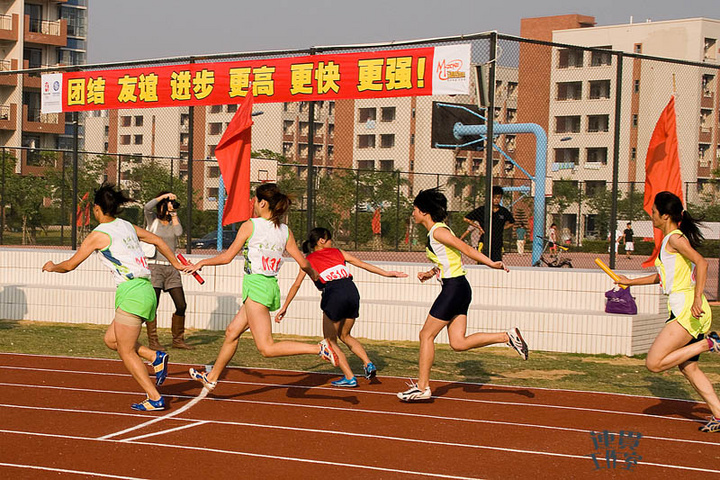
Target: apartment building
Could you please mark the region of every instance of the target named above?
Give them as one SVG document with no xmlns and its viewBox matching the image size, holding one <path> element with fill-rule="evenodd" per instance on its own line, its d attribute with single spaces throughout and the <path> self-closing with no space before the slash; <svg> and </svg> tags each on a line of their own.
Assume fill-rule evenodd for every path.
<svg viewBox="0 0 720 480">
<path fill-rule="evenodd" d="M 39 0 L 31 1 L 0 1 L 0 144 L 14 146 L 20 145 L 33 148 L 68 148 L 74 133 L 74 125 L 65 122 L 70 118 L 63 114 L 41 114 L 40 109 L 40 95 L 41 83 L 39 74 L 2 75 L 2 71 L 32 68 L 45 68 L 61 65 L 84 64 L 86 59 L 87 23 L 87 0 Z M 18 173 L 29 173 L 41 171 L 40 156 L 31 152 L 22 152 Z"/>
</svg>

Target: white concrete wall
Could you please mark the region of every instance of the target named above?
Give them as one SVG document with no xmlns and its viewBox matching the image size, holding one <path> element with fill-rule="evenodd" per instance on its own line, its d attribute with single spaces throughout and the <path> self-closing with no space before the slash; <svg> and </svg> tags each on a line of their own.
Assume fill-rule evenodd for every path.
<svg viewBox="0 0 720 480">
<path fill-rule="evenodd" d="M 631 355 L 646 352 L 667 317 L 665 301 L 658 288 L 653 286 L 633 289 L 639 309 L 636 316 L 614 315 L 604 313 L 604 292 L 613 286 L 608 277 L 599 270 L 516 268 L 508 273 L 470 265 L 468 278 L 473 288 L 474 296 L 468 320 L 468 333 L 503 331 L 513 326 L 520 328 L 531 349 L 538 350 Z M 67 274 L 42 273 L 41 268 L 46 260 L 60 261 L 70 257 L 72 251 L 0 248 L 0 318 L 75 323 L 109 324 L 113 316 L 115 286 L 110 273 L 93 256 L 75 271 Z M 410 276 L 405 279 L 384 278 L 350 266 L 362 297 L 360 317 L 353 332 L 356 336 L 381 340 L 417 340 L 419 331 L 440 288 L 436 281 L 419 284 L 415 275 L 429 265 L 419 264 L 376 262 L 385 269 L 406 271 Z M 229 265 L 205 268 L 202 274 L 207 282 L 202 286 L 189 276 L 182 276 L 188 304 L 187 328 L 224 329 L 238 310 L 242 278 L 242 262 L 237 260 Z M 311 282 L 305 281 L 282 324 L 272 324 L 276 333 L 321 336 L 320 294 Z M 298 271 L 296 264 L 289 260 L 281 269 L 279 280 L 283 294 L 289 289 Z M 168 295 L 162 295 L 158 317 L 160 327 L 169 327 L 173 304 Z M 447 343 L 447 337 L 443 332 L 437 342 Z"/>
</svg>

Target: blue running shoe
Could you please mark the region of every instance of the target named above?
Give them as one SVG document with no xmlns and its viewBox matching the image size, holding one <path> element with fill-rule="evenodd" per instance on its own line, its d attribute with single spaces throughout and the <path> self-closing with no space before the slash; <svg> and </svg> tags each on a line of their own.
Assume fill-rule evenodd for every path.
<svg viewBox="0 0 720 480">
<path fill-rule="evenodd" d="M 142 411 L 156 411 L 165 410 L 166 407 L 163 396 L 158 400 L 154 401 L 148 398 L 147 398 L 141 403 L 132 404 L 131 407 L 133 410 Z"/>
<path fill-rule="evenodd" d="M 720 337 L 717 332 L 713 331 L 708 334 L 706 338 L 708 342 L 709 347 L 709 351 L 717 353 L 720 353 Z"/>
<path fill-rule="evenodd" d="M 350 379 L 343 377 L 342 379 L 330 382 L 332 386 L 338 387 L 353 388 L 358 387 L 358 383 L 356 377 L 354 377 Z"/>
<path fill-rule="evenodd" d="M 375 378 L 377 373 L 377 369 L 373 363 L 369 362 L 368 364 L 364 366 L 364 373 L 366 378 L 369 379 Z"/>
<path fill-rule="evenodd" d="M 167 376 L 169 356 L 168 354 L 162 351 L 157 351 L 155 360 L 151 363 L 154 369 L 156 380 L 156 385 L 159 386 L 163 384 Z"/>
</svg>

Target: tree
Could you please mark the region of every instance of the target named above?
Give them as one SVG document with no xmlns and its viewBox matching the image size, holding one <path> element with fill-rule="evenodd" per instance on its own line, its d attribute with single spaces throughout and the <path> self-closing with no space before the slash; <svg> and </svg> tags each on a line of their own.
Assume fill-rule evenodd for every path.
<svg viewBox="0 0 720 480">
<path fill-rule="evenodd" d="M 8 152 L 4 151 L 0 164 L 4 163 L 4 168 L 2 172 L 4 184 L 4 194 L 0 204 L 0 208 L 5 216 L 5 223 L 7 228 L 22 232 L 22 245 L 36 243 L 37 229 L 43 227 L 41 210 L 48 187 L 47 181 L 43 177 L 32 175 L 22 175 L 15 173 L 17 159 Z"/>
</svg>

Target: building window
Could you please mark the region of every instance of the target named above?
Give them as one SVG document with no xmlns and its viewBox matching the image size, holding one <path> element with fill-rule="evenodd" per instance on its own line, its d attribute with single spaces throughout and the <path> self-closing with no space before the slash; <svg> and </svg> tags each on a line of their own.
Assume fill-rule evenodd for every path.
<svg viewBox="0 0 720 480">
<path fill-rule="evenodd" d="M 228 104 L 226 108 L 226 111 L 229 113 L 234 113 L 237 111 L 238 107 L 238 105 L 236 104 Z"/>
<path fill-rule="evenodd" d="M 189 114 L 182 113 L 180 117 L 180 122 L 181 126 L 185 127 L 189 126 Z"/>
<path fill-rule="evenodd" d="M 144 124 L 144 117 L 141 115 L 134 117 L 135 126 L 138 127 L 142 127 Z"/>
<path fill-rule="evenodd" d="M 717 47 L 716 49 L 717 40 L 712 38 L 704 38 L 704 60 L 714 60 L 716 57 Z"/>
<path fill-rule="evenodd" d="M 480 158 L 473 158 L 472 161 L 472 168 L 471 170 L 472 174 L 477 174 L 479 171 L 481 167 L 482 163 L 482 159 Z"/>
<path fill-rule="evenodd" d="M 334 137 L 334 131 L 335 129 L 334 124 L 329 124 L 328 127 L 328 135 L 330 139 L 333 139 Z"/>
<path fill-rule="evenodd" d="M 375 135 L 358 135 L 358 148 L 374 148 L 375 146 Z"/>
<path fill-rule="evenodd" d="M 286 135 L 292 135 L 294 132 L 294 121 L 289 120 L 285 120 L 284 122 L 283 120 L 283 134 Z"/>
<path fill-rule="evenodd" d="M 466 159 L 465 157 L 456 157 L 455 162 L 455 171 L 456 173 L 465 171 L 464 170 L 464 166 Z"/>
<path fill-rule="evenodd" d="M 187 133 L 181 133 L 180 136 L 180 140 L 181 146 L 187 147 L 189 144 L 189 134 Z"/>
<path fill-rule="evenodd" d="M 395 120 L 396 114 L 396 107 L 385 107 L 381 108 L 381 121 L 384 122 L 391 122 Z"/>
<path fill-rule="evenodd" d="M 606 99 L 610 98 L 610 80 L 600 80 L 596 81 L 590 81 L 590 90 L 589 99 Z"/>
<path fill-rule="evenodd" d="M 210 166 L 208 170 L 208 177 L 211 178 L 219 178 L 220 176 L 220 170 L 219 166 Z"/>
<path fill-rule="evenodd" d="M 129 135 L 121 135 L 120 138 L 120 144 L 123 145 L 129 145 L 131 140 L 131 136 Z"/>
<path fill-rule="evenodd" d="M 206 200 L 213 202 L 216 201 L 219 195 L 219 187 L 211 187 L 207 188 L 207 196 Z"/>
<path fill-rule="evenodd" d="M 211 158 L 215 156 L 215 150 L 217 146 L 218 145 L 208 145 L 208 157 L 212 157 Z"/>
<path fill-rule="evenodd" d="M 633 128 L 637 128 L 638 126 L 638 114 L 632 114 L 631 120 L 631 124 Z"/>
<path fill-rule="evenodd" d="M 395 135 L 393 134 L 383 134 L 379 137 L 381 137 L 381 143 L 380 147 L 383 148 L 391 148 L 395 146 Z"/>
<path fill-rule="evenodd" d="M 214 105 L 210 106 L 210 113 L 214 113 L 214 114 L 218 113 L 222 113 L 222 105 Z"/>
<path fill-rule="evenodd" d="M 608 52 L 603 52 L 593 51 L 591 54 L 591 66 L 606 66 L 611 65 L 611 54 Z M 610 49 L 610 46 L 604 46 L 602 47 L 598 47 L 596 48 Z"/>
<path fill-rule="evenodd" d="M 609 132 L 609 115 L 589 115 L 588 118 L 588 127 L 587 131 L 592 133 L 599 132 Z"/>
<path fill-rule="evenodd" d="M 132 117 L 130 116 L 122 116 L 121 119 L 121 126 L 124 127 L 130 127 L 132 122 Z"/>
<path fill-rule="evenodd" d="M 560 116 L 556 118 L 556 133 L 580 133 L 580 124 L 581 120 L 580 116 Z"/>
<path fill-rule="evenodd" d="M 104 133 L 107 138 L 109 135 L 109 131 L 110 129 L 108 125 L 107 124 L 104 128 Z"/>
<path fill-rule="evenodd" d="M 588 148 L 586 152 L 587 154 L 586 163 L 599 163 L 604 165 L 607 164 L 607 148 L 604 147 L 600 148 Z"/>
<path fill-rule="evenodd" d="M 574 163 L 576 166 L 579 162 L 579 148 L 554 148 L 555 158 L 555 163 Z"/>
<path fill-rule="evenodd" d="M 514 152 L 516 148 L 516 136 L 514 135 L 506 135 L 505 142 L 505 146 L 507 151 L 510 152 Z"/>
<path fill-rule="evenodd" d="M 516 121 L 517 113 L 517 109 L 507 108 L 506 111 L 506 123 L 513 123 Z"/>
<path fill-rule="evenodd" d="M 508 97 L 515 97 L 517 93 L 518 83 L 516 82 L 509 82 L 507 83 Z"/>
<path fill-rule="evenodd" d="M 642 44 L 640 43 L 636 44 L 634 44 L 634 53 L 638 53 L 638 54 L 642 53 Z"/>
<path fill-rule="evenodd" d="M 380 170 L 385 171 L 393 171 L 394 169 L 394 160 L 381 160 L 379 161 L 380 165 Z"/>
<path fill-rule="evenodd" d="M 634 80 L 633 88 L 633 92 L 635 93 L 639 93 L 640 85 L 640 80 L 638 79 L 636 80 Z"/>
<path fill-rule="evenodd" d="M 334 101 L 330 101 L 328 104 L 328 115 L 330 116 L 334 115 L 335 106 L 335 102 Z"/>
<path fill-rule="evenodd" d="M 580 100 L 582 97 L 582 82 L 561 82 L 557 84 L 557 101 L 570 100 Z"/>
<path fill-rule="evenodd" d="M 700 122 L 700 128 L 702 132 L 711 132 L 711 126 L 712 110 L 708 109 L 701 109 Z"/>
<path fill-rule="evenodd" d="M 585 181 L 586 193 L 587 196 L 593 196 L 598 193 L 606 190 L 606 181 Z"/>
<path fill-rule="evenodd" d="M 411 134 L 410 139 L 410 144 L 413 145 L 415 144 L 415 134 Z"/>
<path fill-rule="evenodd" d="M 558 57 L 558 68 L 583 67 L 584 52 L 581 50 L 572 48 L 570 49 L 560 49 Z"/>
<path fill-rule="evenodd" d="M 698 147 L 698 157 L 699 161 L 704 162 L 708 161 L 710 160 L 709 149 L 710 145 L 704 144 L 700 144 Z"/>
<path fill-rule="evenodd" d="M 284 142 L 283 145 L 283 155 L 287 157 L 291 157 L 293 154 L 293 143 L 288 142 Z"/>
<path fill-rule="evenodd" d="M 359 123 L 365 123 L 369 121 L 376 121 L 376 108 L 359 108 Z"/>
<path fill-rule="evenodd" d="M 635 161 L 637 157 L 637 150 L 634 146 L 633 148 L 631 148 L 630 156 L 630 160 Z"/>
<path fill-rule="evenodd" d="M 138 145 L 142 145 L 143 143 L 143 135 L 139 134 L 138 135 L 134 135 L 134 144 Z"/>
<path fill-rule="evenodd" d="M 222 122 L 214 122 L 209 124 L 209 134 L 212 135 L 218 135 L 222 133 L 222 130 L 223 126 Z"/>
<path fill-rule="evenodd" d="M 713 92 L 712 91 L 712 84 L 714 80 L 714 76 L 709 74 L 705 74 L 702 78 L 702 89 L 704 97 L 712 97 Z"/>
<path fill-rule="evenodd" d="M 374 170 L 375 166 L 374 164 L 374 160 L 362 160 L 358 161 L 358 168 L 362 170 Z"/>
</svg>

